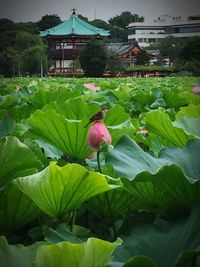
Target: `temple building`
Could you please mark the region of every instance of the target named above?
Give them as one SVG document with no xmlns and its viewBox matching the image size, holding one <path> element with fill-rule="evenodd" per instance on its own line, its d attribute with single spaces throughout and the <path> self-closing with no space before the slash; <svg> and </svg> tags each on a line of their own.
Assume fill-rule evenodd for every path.
<svg viewBox="0 0 200 267">
<path fill-rule="evenodd" d="M 128 66 L 132 66 L 132 64 L 134 64 L 137 54 L 141 51 L 141 49 L 138 45 L 137 41 L 134 40 L 132 41 L 120 43 L 108 43 L 106 44 L 106 48 L 111 52 L 112 52 L 117 55 L 117 56 L 123 60 L 124 64 Z"/>
<path fill-rule="evenodd" d="M 69 19 L 66 20 L 60 24 L 56 26 L 46 30 L 40 32 L 40 36 L 46 38 L 50 52 L 49 53 L 50 59 L 53 64 L 49 71 L 49 75 L 74 75 L 72 76 L 78 75 L 79 69 L 76 65 L 76 60 L 78 59 L 78 55 L 81 50 L 90 38 L 96 38 L 102 40 L 109 36 L 109 32 L 105 30 L 96 27 L 80 19 L 76 13 L 76 8 L 72 8 L 73 12 Z"/>
<path fill-rule="evenodd" d="M 48 74 L 52 76 L 76 76 L 83 75 L 83 72 L 81 68 L 78 60 L 80 51 L 81 51 L 87 42 L 90 38 L 95 38 L 104 41 L 107 50 L 123 60 L 123 61 L 127 66 L 131 66 L 134 61 L 135 57 L 140 51 L 137 41 L 132 41 L 121 43 L 112 43 L 106 42 L 107 37 L 110 35 L 108 31 L 102 29 L 94 26 L 80 19 L 76 13 L 76 9 L 74 7 L 72 10 L 72 15 L 66 20 L 60 24 L 56 26 L 46 30 L 40 32 L 40 36 L 45 38 L 47 42 L 49 50 L 49 58 L 52 63 L 52 65 L 49 70 Z"/>
</svg>

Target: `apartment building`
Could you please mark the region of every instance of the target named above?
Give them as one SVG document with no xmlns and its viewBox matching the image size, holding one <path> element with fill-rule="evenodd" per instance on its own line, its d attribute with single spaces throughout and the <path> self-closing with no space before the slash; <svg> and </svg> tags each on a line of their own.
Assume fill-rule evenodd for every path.
<svg viewBox="0 0 200 267">
<path fill-rule="evenodd" d="M 185 38 L 195 36 L 200 36 L 200 16 L 191 16 L 185 19 L 178 17 L 172 17 L 168 15 L 164 15 L 159 17 L 151 23 L 139 22 L 134 23 L 130 23 L 128 27 L 129 33 L 128 38 L 129 42 L 134 40 L 138 42 L 139 47 L 147 47 L 151 44 L 159 41 L 159 40 L 168 36 L 172 36 L 180 38 Z"/>
</svg>

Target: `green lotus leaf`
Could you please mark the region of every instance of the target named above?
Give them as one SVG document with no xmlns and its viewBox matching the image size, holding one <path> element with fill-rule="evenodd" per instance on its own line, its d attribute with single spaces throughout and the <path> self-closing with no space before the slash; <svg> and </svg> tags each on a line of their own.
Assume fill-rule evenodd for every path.
<svg viewBox="0 0 200 267">
<path fill-rule="evenodd" d="M 48 229 L 45 236 L 45 241 L 46 241 L 50 243 L 56 243 L 64 241 L 68 241 L 74 243 L 81 243 L 84 241 L 79 238 L 72 232 L 70 230 L 68 225 L 64 223 L 63 223 L 59 225 L 58 226 L 56 229 L 48 228 Z M 75 225 L 72 227 L 74 228 L 77 226 Z"/>
<path fill-rule="evenodd" d="M 189 215 L 177 220 L 169 222 L 169 221 L 162 220 L 157 224 L 153 223 L 149 224 L 139 223 L 134 223 L 134 220 L 130 225 L 130 222 L 126 222 L 121 230 L 120 238 L 122 238 L 123 242 L 121 246 L 117 247 L 114 253 L 114 257 L 113 261 L 126 262 L 133 257 L 138 255 L 142 255 L 150 258 L 160 267 L 173 267 L 179 256 L 181 254 L 185 251 L 199 251 L 200 241 L 199 221 L 200 219 L 200 204 L 198 201 L 194 206 L 190 214 Z M 189 262 L 191 264 L 194 257 L 190 257 Z M 192 265 L 184 265 L 176 265 L 183 267 Z"/>
<path fill-rule="evenodd" d="M 192 138 L 186 134 L 182 129 L 175 127 L 169 117 L 164 111 L 160 110 L 156 110 L 154 111 L 148 112 L 145 117 L 146 125 L 147 129 L 152 132 L 164 138 L 169 141 L 173 144 L 179 147 L 184 147 L 187 142 Z"/>
<path fill-rule="evenodd" d="M 64 115 L 65 117 L 66 118 L 70 120 L 78 120 L 87 119 L 87 120 L 94 114 L 100 110 L 101 108 L 100 106 L 96 104 L 92 104 L 88 105 L 87 102 L 84 101 L 82 97 L 79 97 L 75 98 L 71 98 L 63 103 L 63 104 L 58 106 L 57 109 L 57 113 Z"/>
<path fill-rule="evenodd" d="M 151 258 L 141 255 L 137 256 L 135 256 L 128 260 L 129 261 L 122 266 L 125 267 L 142 267 L 140 266 L 145 267 L 158 267 L 158 266 Z"/>
<path fill-rule="evenodd" d="M 87 199 L 97 194 L 104 192 L 113 188 L 118 187 L 118 185 L 108 184 L 106 177 L 102 174 L 90 171 L 78 164 L 68 164 L 63 167 L 58 166 L 53 161 L 47 168 L 40 172 L 33 175 L 28 176 L 19 178 L 14 181 L 22 192 L 28 195 L 35 203 L 39 208 L 49 215 L 55 217 L 59 217 L 65 214 L 69 211 L 76 208 L 83 202 Z M 111 184 L 113 182 L 108 180 Z"/>
<path fill-rule="evenodd" d="M 105 123 L 112 137 L 112 142 L 113 146 L 123 135 L 133 133 L 133 127 L 130 121 L 130 116 L 125 112 L 123 107 L 119 105 L 114 105 L 108 112 L 106 115 L 105 119 Z"/>
<path fill-rule="evenodd" d="M 184 97 L 183 96 L 181 91 L 176 88 L 176 87 L 172 89 L 171 85 L 170 88 L 171 89 L 165 90 L 164 88 L 163 93 L 163 98 L 164 98 L 167 105 L 167 107 L 178 108 L 183 106 L 187 104 L 188 104 L 188 99 Z"/>
<path fill-rule="evenodd" d="M 190 105 L 186 107 L 182 107 L 180 111 L 176 114 L 176 120 L 173 124 L 175 127 L 183 129 L 188 135 L 193 135 L 195 138 L 200 139 L 200 126 L 199 128 L 200 122 L 200 105 Z"/>
<path fill-rule="evenodd" d="M 156 158 L 155 158 L 148 153 L 143 151 L 136 142 L 129 137 L 124 135 L 112 149 L 111 145 L 108 149 L 108 154 L 106 158 L 106 165 L 109 165 L 113 166 L 115 172 L 117 176 L 117 177 L 124 176 L 129 178 L 130 179 L 134 179 L 135 176 L 140 173 L 144 171 L 148 171 L 155 174 L 162 165 L 162 161 Z"/>
<path fill-rule="evenodd" d="M 119 188 L 117 189 L 111 190 L 105 193 L 99 194 L 93 197 L 87 201 L 87 205 L 89 209 L 99 217 L 108 219 L 112 221 L 113 221 L 122 217 L 126 214 L 134 210 L 137 210 L 141 208 L 141 204 L 137 197 L 123 189 Z M 108 205 L 108 203 L 107 198 L 109 201 L 110 205 Z"/>
<path fill-rule="evenodd" d="M 199 175 L 200 171 L 200 167 L 198 162 L 200 150 L 200 141 L 190 141 L 184 149 L 176 148 L 164 149 L 159 158 L 154 158 L 148 153 L 143 151 L 133 140 L 126 136 L 123 136 L 114 148 L 109 147 L 105 164 L 112 165 L 117 176 L 121 178 L 126 189 L 130 192 L 140 201 L 140 205 L 144 208 L 154 212 L 160 212 L 174 205 L 190 208 L 194 201 L 200 197 L 200 179 Z"/>
<path fill-rule="evenodd" d="M 42 168 L 42 164 L 36 159 L 36 157 L 31 149 L 27 146 L 19 141 L 16 137 L 12 136 L 8 136 L 10 137 L 6 137 L 5 142 L 0 144 L 0 166 L 1 170 L 0 175 L 0 185 L 3 185 L 7 183 L 11 180 L 17 177 L 22 176 L 28 175 L 33 173 L 36 172 Z"/>
<path fill-rule="evenodd" d="M 0 237 L 0 257 L 1 267 L 18 267 L 16 266 L 25 267 L 32 267 L 34 266 L 33 262 L 35 257 L 37 248 L 40 244 L 39 243 L 31 245 L 32 246 L 25 246 L 21 244 L 13 245 L 9 245 L 5 237 Z"/>
<path fill-rule="evenodd" d="M 177 257 L 176 265 L 175 266 L 177 267 L 192 266 L 188 264 L 193 263 L 197 266 L 199 266 L 200 264 L 200 246 L 197 251 L 185 251 L 179 255 L 178 259 Z"/>
<path fill-rule="evenodd" d="M 143 172 L 137 175 L 133 181 L 131 181 L 125 178 L 122 178 L 122 181 L 127 190 L 140 200 L 143 205 L 143 209 L 145 209 L 157 213 L 162 214 L 168 209 L 184 207 L 185 208 L 190 209 L 193 203 L 200 198 L 200 181 L 192 184 L 186 179 L 179 167 L 175 165 L 162 167 L 156 174 L 151 174 L 147 172 Z"/>
<path fill-rule="evenodd" d="M 200 153 L 200 141 L 198 140 L 190 140 L 184 148 L 179 148 L 175 147 L 171 148 L 167 148 L 163 149 L 159 155 L 159 160 L 165 164 L 174 164 L 178 165 L 181 169 L 184 175 L 191 184 L 195 183 L 195 182 L 200 180 L 200 167 L 199 163 Z"/>
<path fill-rule="evenodd" d="M 190 104 L 190 105 L 183 107 L 181 107 L 179 112 L 176 115 L 176 120 L 179 120 L 182 116 L 186 116 L 192 118 L 199 118 L 200 116 L 200 105 L 196 105 Z"/>
<path fill-rule="evenodd" d="M 0 192 L 0 233 L 8 233 L 19 228 L 29 222 L 30 222 L 41 214 L 41 212 L 31 199 L 21 192 L 14 184 L 10 184 L 8 188 L 5 190 Z"/>
<path fill-rule="evenodd" d="M 74 120 L 69 120 L 65 119 L 63 115 L 60 115 L 53 110 L 40 111 L 38 109 L 32 116 L 29 121 L 30 125 L 30 130 L 34 135 L 35 139 L 42 139 L 48 143 L 52 144 L 61 150 L 71 159 L 82 160 L 86 158 L 91 152 L 91 151 L 87 144 L 87 129 L 83 127 L 86 121 Z"/>
<path fill-rule="evenodd" d="M 5 137 L 8 135 L 9 135 L 13 132 L 15 125 L 16 125 L 15 120 L 11 115 L 11 117 L 7 115 L 5 115 L 0 121 L 0 138 Z"/>
<path fill-rule="evenodd" d="M 76 243 L 72 243 L 64 241 L 59 243 L 47 245 L 40 246 L 37 251 L 36 258 L 36 267 L 53 267 L 57 266 L 62 267 L 68 266 L 79 267 L 105 267 L 109 260 L 116 246 L 120 244 L 120 242 L 118 239 L 116 242 L 112 243 L 102 240 L 95 238 L 88 238 L 87 242 L 78 244 Z"/>
</svg>

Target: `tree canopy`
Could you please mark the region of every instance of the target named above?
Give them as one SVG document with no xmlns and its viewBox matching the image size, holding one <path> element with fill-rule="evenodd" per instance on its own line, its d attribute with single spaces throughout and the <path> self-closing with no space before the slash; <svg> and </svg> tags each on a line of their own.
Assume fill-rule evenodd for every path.
<svg viewBox="0 0 200 267">
<path fill-rule="evenodd" d="M 48 29 L 53 27 L 61 23 L 62 22 L 59 16 L 55 14 L 50 15 L 46 14 L 45 16 L 42 16 L 41 20 L 37 22 L 37 24 L 39 28 L 40 31 Z"/>
<path fill-rule="evenodd" d="M 116 26 L 122 28 L 124 28 L 130 24 L 130 23 L 135 22 L 142 22 L 144 21 L 144 17 L 141 16 L 141 17 L 137 14 L 133 14 L 129 11 L 125 11 L 121 13 L 121 14 L 109 19 L 108 21 L 112 26 Z"/>
<path fill-rule="evenodd" d="M 94 39 L 91 39 L 91 40 L 87 42 L 81 53 L 79 58 L 82 69 L 84 70 L 85 76 L 90 77 L 101 77 L 104 71 L 106 66 L 106 62 L 107 56 L 106 50 L 102 42 L 98 40 Z"/>
</svg>

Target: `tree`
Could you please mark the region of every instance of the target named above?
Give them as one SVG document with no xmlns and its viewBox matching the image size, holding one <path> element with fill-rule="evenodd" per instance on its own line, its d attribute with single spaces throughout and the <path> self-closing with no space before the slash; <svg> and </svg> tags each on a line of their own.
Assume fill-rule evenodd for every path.
<svg viewBox="0 0 200 267">
<path fill-rule="evenodd" d="M 40 73 L 41 68 L 41 64 L 46 71 L 47 69 L 47 58 L 45 50 L 43 46 L 41 46 L 37 45 L 37 46 L 30 47 L 24 50 L 21 55 L 21 64 L 22 72 L 25 74 L 31 75 Z"/>
<path fill-rule="evenodd" d="M 162 39 L 157 43 L 150 46 L 150 49 L 159 49 L 161 56 L 166 57 L 164 58 L 168 57 L 171 63 L 173 63 L 178 59 L 181 52 L 184 46 L 185 40 L 171 36 L 167 37 Z"/>
<path fill-rule="evenodd" d="M 38 35 L 31 34 L 27 32 L 18 32 L 16 38 L 16 49 L 20 51 L 22 51 L 31 47 L 40 45 L 41 47 L 43 44 L 41 37 Z"/>
<path fill-rule="evenodd" d="M 39 33 L 39 29 L 37 23 L 35 22 L 18 22 L 20 23 L 15 23 L 15 28 L 17 32 L 21 31 L 26 32 L 33 34 L 37 34 Z"/>
<path fill-rule="evenodd" d="M 17 64 L 18 56 L 17 52 L 14 48 L 10 47 L 8 47 L 1 51 L 0 56 L 0 74 L 2 74 L 6 77 L 15 76 L 17 69 Z"/>
<path fill-rule="evenodd" d="M 108 49 L 107 54 L 107 62 L 106 69 L 110 71 L 111 75 L 115 75 L 123 71 L 125 67 L 123 61 L 118 55 L 116 52 L 112 51 L 109 51 Z"/>
<path fill-rule="evenodd" d="M 108 21 L 111 25 L 115 26 L 114 25 L 121 28 L 125 28 L 129 24 L 133 22 L 142 22 L 144 21 L 144 17 L 141 17 L 137 14 L 133 14 L 129 11 L 125 11 L 123 12 L 119 15 L 109 19 Z"/>
<path fill-rule="evenodd" d="M 109 30 L 111 29 L 111 25 L 110 25 L 105 21 L 100 19 L 97 19 L 90 21 L 90 24 L 94 25 L 94 26 L 102 29 Z"/>
<path fill-rule="evenodd" d="M 78 17 L 82 20 L 89 23 L 89 22 L 88 18 L 83 16 L 80 14 L 78 14 Z"/>
<path fill-rule="evenodd" d="M 176 65 L 179 70 L 183 71 L 187 71 L 191 72 L 195 75 L 200 75 L 200 37 L 192 37 L 187 40 L 179 55 L 179 57 L 176 62 Z"/>
<path fill-rule="evenodd" d="M 0 50 L 1 52 L 8 47 L 14 46 L 15 42 L 16 31 L 15 28 L 15 23 L 8 19 L 0 19 Z"/>
<path fill-rule="evenodd" d="M 94 77 L 101 77 L 104 71 L 105 70 L 107 57 L 106 50 L 102 42 L 98 40 L 94 39 L 91 39 L 85 46 L 82 51 L 79 58 L 82 69 L 84 70 L 85 76 Z"/>
<path fill-rule="evenodd" d="M 121 28 L 117 26 L 112 26 L 110 30 L 110 34 L 109 39 L 110 42 L 126 42 L 128 38 L 128 30 L 126 29 Z"/>
<path fill-rule="evenodd" d="M 180 53 L 180 58 L 184 60 L 199 60 L 200 62 L 200 37 L 193 37 L 189 39 L 188 40 L 185 44 L 181 52 Z"/>
<path fill-rule="evenodd" d="M 18 64 L 18 68 L 20 68 L 18 72 L 23 74 L 28 73 L 29 75 L 36 74 L 40 73 L 41 64 L 41 62 L 45 71 L 47 68 L 47 63 L 46 48 L 44 44 L 43 43 L 42 38 L 38 35 L 31 34 L 27 32 L 19 32 L 16 37 L 16 43 L 15 45 L 18 52 L 19 57 Z"/>
<path fill-rule="evenodd" d="M 139 65 L 144 65 L 148 63 L 150 59 L 150 58 L 148 54 L 145 50 L 142 50 L 137 54 L 136 59 L 136 64 Z"/>
<path fill-rule="evenodd" d="M 40 21 L 39 20 L 37 24 L 38 26 L 40 31 L 46 30 L 55 26 L 61 23 L 62 22 L 59 16 L 55 14 L 50 15 L 46 14 L 44 17 L 43 15 Z"/>
</svg>

